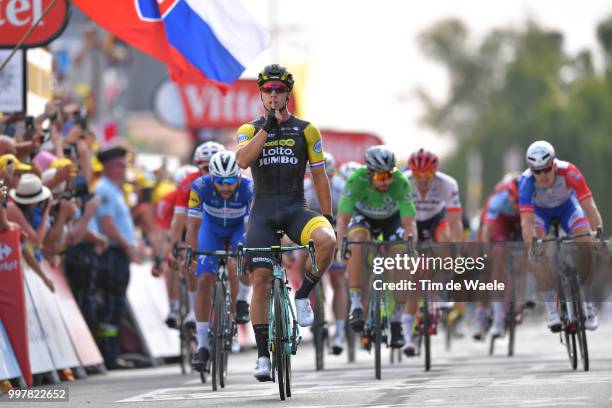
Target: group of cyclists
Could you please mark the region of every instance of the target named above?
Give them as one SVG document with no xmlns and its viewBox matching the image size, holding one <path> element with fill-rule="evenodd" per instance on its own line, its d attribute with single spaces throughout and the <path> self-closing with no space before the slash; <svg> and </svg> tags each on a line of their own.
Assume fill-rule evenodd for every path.
<svg viewBox="0 0 612 408">
<path fill-rule="evenodd" d="M 340 249 L 344 239 L 352 242 L 372 240 L 447 243 L 464 241 L 463 214 L 458 185 L 455 179 L 439 170 L 439 159 L 435 153 L 422 149 L 411 154 L 405 171 L 400 170 L 394 153 L 384 145 L 368 147 L 362 164 L 353 161 L 342 164 L 336 173 L 334 158 L 325 152 L 320 132 L 313 124 L 298 118 L 288 111 L 287 104 L 295 80 L 285 67 L 273 63 L 259 73 L 258 80 L 265 116 L 240 127 L 237 132 L 237 151 L 232 153 L 216 142 L 205 142 L 195 150 L 193 166 L 181 167 L 175 178 L 178 188 L 158 203 L 158 221 L 168 229 L 168 259 L 179 263 L 180 259 L 170 250 L 176 243 L 185 243 L 196 250 L 209 252 L 225 250 L 227 241 L 234 252 L 240 243 L 249 248 L 263 248 L 280 245 L 278 230 L 282 231 L 287 239 L 299 245 L 306 245 L 312 239 L 316 250 L 316 269 L 306 257 L 296 257 L 303 267 L 302 283 L 294 290 L 296 319 L 300 326 L 307 327 L 313 323 L 314 315 L 309 296 L 326 272 L 331 283 L 335 333 L 330 337 L 333 353 L 340 354 L 345 347 L 345 329 L 347 322 L 352 330 L 362 332 L 366 319 L 364 304 L 371 289 L 364 280 L 363 246 L 353 245 L 347 260 Z M 574 164 L 557 159 L 553 146 L 545 141 L 536 141 L 528 147 L 526 154 L 527 169 L 523 173 L 506 175 L 485 202 L 475 240 L 479 242 L 505 242 L 522 241 L 526 244 L 546 237 L 553 219 L 558 219 L 566 234 L 581 236 L 577 241 L 587 242 L 592 239 L 589 233 L 602 225 L 602 220 L 585 178 Z M 235 260 L 228 263 L 233 315 L 237 324 L 251 322 L 257 345 L 257 358 L 254 376 L 260 381 L 272 381 L 268 326 L 269 281 L 273 262 L 269 253 L 250 253 L 246 260 L 246 274 L 237 277 Z M 210 357 L 209 342 L 211 292 L 218 266 L 218 257 L 198 256 L 183 271 L 188 278 L 190 314 L 185 322 L 185 330 L 195 330 L 198 349 L 191 366 L 197 371 L 204 370 Z M 401 349 L 406 356 L 414 356 L 418 350 L 413 338 L 413 327 L 419 304 L 396 291 L 390 318 L 390 347 Z M 547 325 L 553 333 L 562 329 L 554 290 L 540 290 L 547 313 Z M 170 309 L 167 324 L 175 328 L 178 320 L 178 268 L 173 268 L 169 279 Z M 502 302 L 491 302 L 493 317 L 489 335 L 499 336 L 503 333 L 504 310 Z M 475 339 L 484 337 L 485 303 L 477 305 Z M 588 302 L 586 328 L 593 331 L 598 325 L 596 309 Z M 440 302 L 440 307 L 453 308 L 453 302 Z M 252 180 L 241 173 L 250 166 Z"/>
</svg>

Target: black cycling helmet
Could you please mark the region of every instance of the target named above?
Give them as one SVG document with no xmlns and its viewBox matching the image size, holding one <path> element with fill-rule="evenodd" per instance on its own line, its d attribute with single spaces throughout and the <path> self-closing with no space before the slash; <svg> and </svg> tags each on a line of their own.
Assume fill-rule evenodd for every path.
<svg viewBox="0 0 612 408">
<path fill-rule="evenodd" d="M 266 66 L 258 75 L 257 81 L 259 88 L 262 88 L 265 83 L 269 81 L 279 81 L 286 85 L 289 91 L 291 91 L 294 84 L 294 80 L 292 74 L 284 67 L 278 64 L 272 64 Z"/>
</svg>

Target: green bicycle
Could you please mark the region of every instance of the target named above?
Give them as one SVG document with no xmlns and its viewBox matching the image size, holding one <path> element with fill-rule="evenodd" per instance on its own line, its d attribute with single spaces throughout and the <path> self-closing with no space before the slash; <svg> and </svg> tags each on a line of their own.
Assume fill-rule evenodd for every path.
<svg viewBox="0 0 612 408">
<path fill-rule="evenodd" d="M 243 262 L 245 253 L 272 253 L 273 267 L 271 278 L 271 291 L 269 301 L 269 332 L 268 345 L 272 358 L 272 380 L 278 383 L 281 401 L 291 396 L 291 355 L 295 355 L 301 341 L 301 337 L 295 313 L 289 295 L 290 288 L 286 272 L 282 265 L 282 253 L 298 250 L 308 250 L 312 262 L 313 274 L 317 274 L 314 243 L 311 239 L 306 247 L 299 245 L 286 247 L 278 246 L 272 246 L 268 248 L 245 248 L 240 244 L 237 249 L 238 271 L 240 277 L 243 272 Z M 283 236 L 285 232 L 277 231 L 279 238 Z"/>
</svg>

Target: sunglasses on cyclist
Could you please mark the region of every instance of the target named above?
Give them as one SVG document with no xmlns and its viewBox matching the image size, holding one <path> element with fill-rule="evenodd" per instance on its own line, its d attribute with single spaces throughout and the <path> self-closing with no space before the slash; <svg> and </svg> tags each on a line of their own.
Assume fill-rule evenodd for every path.
<svg viewBox="0 0 612 408">
<path fill-rule="evenodd" d="M 413 174 L 416 178 L 421 179 L 431 179 L 433 176 L 433 171 L 429 170 L 428 171 L 420 172 L 414 172 L 413 170 Z"/>
<path fill-rule="evenodd" d="M 535 169 L 531 171 L 535 174 L 542 174 L 550 172 L 553 168 L 553 166 L 552 165 L 545 168 L 536 170 Z"/>
<path fill-rule="evenodd" d="M 225 185 L 223 184 L 227 184 L 229 185 L 234 184 L 238 181 L 238 177 L 220 177 L 214 176 L 213 179 L 214 183 L 220 184 Z"/>
<path fill-rule="evenodd" d="M 374 172 L 372 178 L 376 181 L 385 181 L 390 179 L 393 177 L 393 173 L 389 171 L 385 172 Z"/>
<path fill-rule="evenodd" d="M 267 86 L 266 88 L 265 84 L 263 88 L 261 88 L 261 92 L 265 93 L 266 94 L 270 94 L 275 91 L 278 94 L 283 94 L 288 92 L 288 88 L 284 86 L 279 85 L 275 85 Z"/>
</svg>

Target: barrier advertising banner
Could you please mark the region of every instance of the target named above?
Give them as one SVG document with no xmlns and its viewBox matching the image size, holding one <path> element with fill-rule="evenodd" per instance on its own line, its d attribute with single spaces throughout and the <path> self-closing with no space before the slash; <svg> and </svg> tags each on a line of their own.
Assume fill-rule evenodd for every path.
<svg viewBox="0 0 612 408">
<path fill-rule="evenodd" d="M 27 385 L 32 385 L 32 379 L 29 356 L 28 331 L 26 313 L 26 301 L 23 275 L 21 263 L 21 252 L 18 231 L 7 231 L 0 233 L 0 316 L 22 372 Z"/>
<path fill-rule="evenodd" d="M 132 264 L 129 286 L 127 292 L 127 298 L 134 322 L 144 347 L 151 357 L 158 358 L 178 356 L 179 351 L 179 336 L 177 331 L 166 326 L 165 321 L 169 308 L 167 291 L 164 279 L 153 277 L 150 271 L 152 266 L 149 262 L 141 264 Z"/>
<path fill-rule="evenodd" d="M 0 321 L 0 380 L 17 378 L 22 377 L 21 371 L 18 364 L 9 340 L 1 320 Z"/>
<path fill-rule="evenodd" d="M 59 369 L 77 367 L 80 365 L 69 335 L 61 315 L 58 304 L 55 299 L 55 295 L 47 288 L 39 277 L 29 268 L 25 268 L 26 284 L 32 297 L 35 315 L 27 318 L 38 318 L 42 327 L 43 340 L 47 345 L 55 367 Z"/>
<path fill-rule="evenodd" d="M 55 290 L 55 298 L 57 302 L 67 330 L 79 360 L 82 366 L 93 366 L 103 363 L 103 358 L 73 296 L 65 277 L 59 268 L 51 266 L 48 262 L 44 261 L 41 265 L 43 269 L 51 278 L 54 284 Z"/>
</svg>

